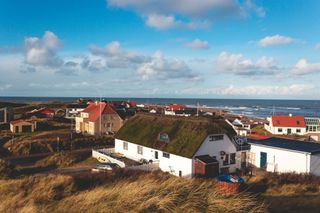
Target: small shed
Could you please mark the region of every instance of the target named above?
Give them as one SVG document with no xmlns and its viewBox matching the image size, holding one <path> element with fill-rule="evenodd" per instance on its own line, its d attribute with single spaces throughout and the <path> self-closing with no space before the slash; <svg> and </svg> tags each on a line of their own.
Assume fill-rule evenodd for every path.
<svg viewBox="0 0 320 213">
<path fill-rule="evenodd" d="M 36 128 L 36 123 L 34 122 L 27 121 L 21 120 L 18 120 L 10 122 L 10 129 L 12 133 L 21 133 L 34 132 Z"/>
<path fill-rule="evenodd" d="M 195 172 L 195 176 L 200 177 L 212 178 L 218 176 L 219 174 L 219 162 L 214 158 L 208 155 L 200 155 L 202 156 L 197 156 L 195 157 L 194 166 Z"/>
</svg>

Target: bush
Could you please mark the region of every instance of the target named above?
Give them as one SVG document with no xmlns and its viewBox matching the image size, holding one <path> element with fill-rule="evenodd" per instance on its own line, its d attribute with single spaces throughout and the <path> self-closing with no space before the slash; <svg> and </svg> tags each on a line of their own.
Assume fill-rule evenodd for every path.
<svg viewBox="0 0 320 213">
<path fill-rule="evenodd" d="M 5 161 L 0 159 L 0 179 L 5 179 L 13 177 L 15 174 L 15 170 L 14 166 L 10 165 Z"/>
<path fill-rule="evenodd" d="M 281 185 L 286 184 L 320 184 L 320 177 L 315 176 L 310 174 L 306 174 L 290 173 L 270 173 L 268 172 L 265 178 L 269 181 L 271 181 L 275 184 Z"/>
</svg>

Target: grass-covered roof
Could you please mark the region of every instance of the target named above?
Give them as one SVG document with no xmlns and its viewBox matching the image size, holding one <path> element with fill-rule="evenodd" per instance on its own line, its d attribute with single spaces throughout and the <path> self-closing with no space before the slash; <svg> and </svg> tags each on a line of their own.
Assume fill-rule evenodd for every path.
<svg viewBox="0 0 320 213">
<path fill-rule="evenodd" d="M 225 133 L 230 136 L 236 135 L 231 127 L 221 118 L 201 118 L 199 117 L 189 118 L 170 116 L 166 116 L 143 114 L 137 114 L 126 122 L 116 135 L 116 138 L 144 146 L 164 151 L 170 153 L 189 158 L 192 158 L 202 143 L 209 134 L 221 134 Z M 159 141 L 159 134 L 166 133 L 169 137 L 169 143 Z"/>
</svg>

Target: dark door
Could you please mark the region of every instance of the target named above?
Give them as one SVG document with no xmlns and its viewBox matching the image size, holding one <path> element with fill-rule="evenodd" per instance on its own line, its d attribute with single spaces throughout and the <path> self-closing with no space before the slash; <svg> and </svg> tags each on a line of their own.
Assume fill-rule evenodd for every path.
<svg viewBox="0 0 320 213">
<path fill-rule="evenodd" d="M 245 168 L 246 166 L 246 152 L 241 152 L 241 168 Z"/>
<path fill-rule="evenodd" d="M 287 134 L 291 134 L 292 132 L 290 128 L 287 129 Z"/>
<path fill-rule="evenodd" d="M 19 126 L 15 126 L 15 133 L 19 133 Z"/>
<path fill-rule="evenodd" d="M 266 168 L 267 158 L 267 153 L 264 152 L 260 152 L 260 168 Z"/>
<path fill-rule="evenodd" d="M 158 151 L 155 151 L 155 159 L 158 159 Z"/>
<path fill-rule="evenodd" d="M 27 132 L 31 132 L 32 130 L 32 126 L 27 125 L 23 125 L 22 128 L 22 132 L 26 133 Z"/>
</svg>

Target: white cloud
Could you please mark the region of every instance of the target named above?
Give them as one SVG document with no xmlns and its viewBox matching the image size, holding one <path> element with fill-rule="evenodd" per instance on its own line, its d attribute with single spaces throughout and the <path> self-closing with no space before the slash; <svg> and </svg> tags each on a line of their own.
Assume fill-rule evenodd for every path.
<svg viewBox="0 0 320 213">
<path fill-rule="evenodd" d="M 223 52 L 219 54 L 219 55 L 215 60 L 216 69 L 220 72 L 227 73 L 229 73 L 237 75 L 271 75 L 276 73 L 279 69 L 275 62 L 273 58 L 266 57 L 262 57 L 255 62 L 254 63 L 251 59 L 247 59 L 241 54 L 234 54 L 226 52 Z"/>
<path fill-rule="evenodd" d="M 48 31 L 47 30 L 42 38 L 34 37 L 29 37 L 25 38 L 24 44 L 25 48 L 25 63 L 30 65 L 39 66 L 58 67 L 62 65 L 63 64 L 63 60 L 56 55 L 56 50 L 60 48 L 62 45 L 61 41 L 58 38 L 53 32 Z"/>
<path fill-rule="evenodd" d="M 156 14 L 152 14 L 147 17 L 146 23 L 148 26 L 156 28 L 162 30 L 178 27 L 177 26 L 180 24 L 176 22 L 175 17 L 171 16 L 160 15 Z"/>
<path fill-rule="evenodd" d="M 304 75 L 313 73 L 320 72 L 320 63 L 310 63 L 305 59 L 300 59 L 293 68 L 293 73 L 299 75 Z"/>
<path fill-rule="evenodd" d="M 196 39 L 191 42 L 185 44 L 185 47 L 196 49 L 207 49 L 209 48 L 209 44 L 208 41 L 204 41 L 199 39 Z"/>
<path fill-rule="evenodd" d="M 223 95 L 248 95 L 252 96 L 261 95 L 284 95 L 288 96 L 293 95 L 301 95 L 315 87 L 311 86 L 313 85 L 297 84 L 291 84 L 293 85 L 283 86 L 267 86 L 263 85 L 247 86 L 235 86 L 231 85 L 225 88 L 221 89 L 217 92 Z"/>
<path fill-rule="evenodd" d="M 320 43 L 318 43 L 315 45 L 315 49 L 320 50 Z"/>
<path fill-rule="evenodd" d="M 209 25 L 214 21 L 232 17 L 244 17 L 251 13 L 254 13 L 261 17 L 264 16 L 265 12 L 263 8 L 255 5 L 253 1 L 249 0 L 240 3 L 238 0 L 203 0 L 199 1 L 191 0 L 152 0 L 154 1 L 146 0 L 107 0 L 108 6 L 131 10 L 132 10 L 140 14 L 145 19 L 148 26 L 160 29 L 181 28 L 191 29 L 207 27 Z"/>
<path fill-rule="evenodd" d="M 259 41 L 259 46 L 264 47 L 275 45 L 280 45 L 291 44 L 297 42 L 297 40 L 293 38 L 285 36 L 280 35 L 276 34 L 278 35 L 268 36 L 264 38 Z"/>
<path fill-rule="evenodd" d="M 8 89 L 12 88 L 12 84 L 3 84 L 5 85 L 0 84 L 0 91 L 8 90 Z"/>
<path fill-rule="evenodd" d="M 100 48 L 93 45 L 90 48 L 90 53 L 95 56 L 99 56 L 103 58 L 96 59 L 96 61 L 96 63 L 104 64 L 105 68 L 102 69 L 113 68 L 126 68 L 131 67 L 144 62 L 148 60 L 148 58 L 147 57 L 135 52 L 123 50 L 119 41 L 113 41 L 105 46 L 104 48 Z M 90 63 L 90 60 L 86 59 L 88 60 L 84 63 L 86 64 Z M 100 62 L 97 61 L 98 60 L 100 60 Z"/>
<path fill-rule="evenodd" d="M 169 60 L 165 58 L 161 52 L 156 52 L 149 62 L 147 62 L 140 65 L 137 70 L 137 73 L 145 80 L 152 78 L 161 79 L 188 78 L 186 79 L 195 78 L 197 77 L 195 75 L 191 73 L 191 70 L 187 64 L 182 60 L 177 59 L 173 59 Z"/>
</svg>

